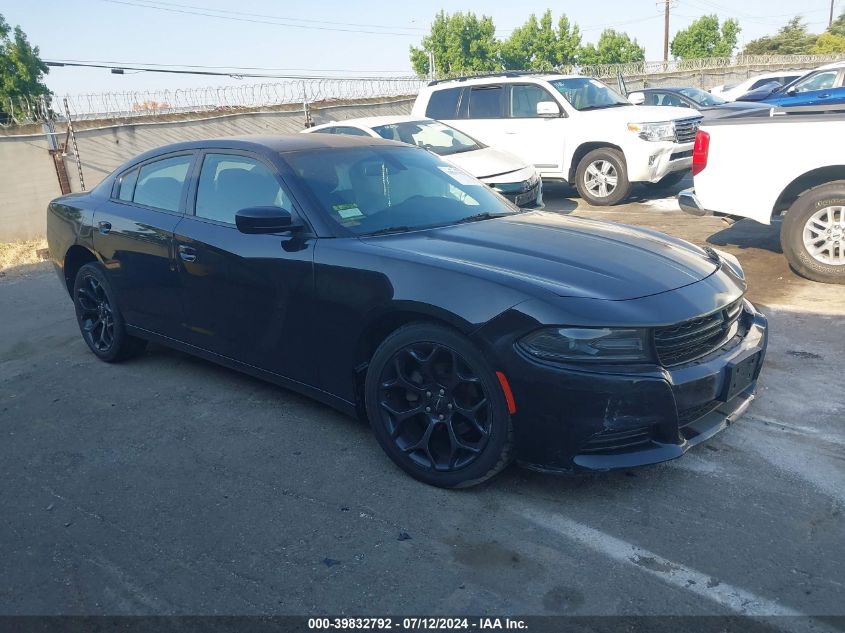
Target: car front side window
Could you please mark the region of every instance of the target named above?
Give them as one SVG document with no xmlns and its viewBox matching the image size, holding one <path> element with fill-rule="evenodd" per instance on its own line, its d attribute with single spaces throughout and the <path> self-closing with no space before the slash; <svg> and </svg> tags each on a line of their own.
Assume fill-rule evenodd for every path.
<svg viewBox="0 0 845 633">
<path fill-rule="evenodd" d="M 277 207 L 292 210 L 289 196 L 285 193 L 275 175 L 259 160 L 243 155 L 209 153 L 204 158 L 198 183 L 195 210 L 195 216 L 231 224 L 235 224 L 235 215 L 239 210 L 251 207 Z"/>
<path fill-rule="evenodd" d="M 829 70 L 831 71 L 819 72 L 797 83 L 794 87 L 795 92 L 799 93 L 833 88 L 838 74 L 838 70 Z"/>
<path fill-rule="evenodd" d="M 510 110 L 510 116 L 513 118 L 537 118 L 537 104 L 541 102 L 557 102 L 546 90 L 539 86 L 531 84 L 518 84 L 511 87 Z"/>
</svg>

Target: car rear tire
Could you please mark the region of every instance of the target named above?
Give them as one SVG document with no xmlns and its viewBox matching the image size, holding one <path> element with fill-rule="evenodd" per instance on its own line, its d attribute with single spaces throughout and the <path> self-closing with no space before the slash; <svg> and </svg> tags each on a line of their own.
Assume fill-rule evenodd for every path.
<svg viewBox="0 0 845 633">
<path fill-rule="evenodd" d="M 617 204 L 623 201 L 630 193 L 631 185 L 628 179 L 626 166 L 623 154 L 617 150 L 609 148 L 601 148 L 592 151 L 585 155 L 579 163 L 576 172 L 576 187 L 580 196 L 593 206 L 608 206 Z"/>
<path fill-rule="evenodd" d="M 460 488 L 479 484 L 503 470 L 510 463 L 513 434 L 508 406 L 499 381 L 480 352 L 461 334 L 440 325 L 417 323 L 405 326 L 388 336 L 376 350 L 367 372 L 365 394 L 367 415 L 376 438 L 389 457 L 408 474 L 424 483 L 445 488 Z"/>
<path fill-rule="evenodd" d="M 81 267 L 77 273 L 73 290 L 73 298 L 78 323 L 84 340 L 96 357 L 106 362 L 116 362 L 127 359 L 142 352 L 148 341 L 127 335 L 125 327 L 125 323 L 116 303 L 116 297 L 106 276 L 99 264 L 89 263 Z"/>
<path fill-rule="evenodd" d="M 806 190 L 791 206 L 784 217 L 781 234 L 781 243 L 784 254 L 792 268 L 800 275 L 814 281 L 826 283 L 845 284 L 845 181 L 838 181 Z"/>
</svg>

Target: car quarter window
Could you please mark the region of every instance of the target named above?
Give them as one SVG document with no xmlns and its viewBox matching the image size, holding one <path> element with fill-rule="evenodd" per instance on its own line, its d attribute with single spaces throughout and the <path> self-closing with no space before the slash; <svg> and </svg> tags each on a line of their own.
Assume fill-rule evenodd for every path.
<svg viewBox="0 0 845 633">
<path fill-rule="evenodd" d="M 505 109 L 504 87 L 500 85 L 493 86 L 480 86 L 472 87 L 470 92 L 469 111 L 469 118 L 473 119 L 484 118 L 503 118 Z"/>
<path fill-rule="evenodd" d="M 455 118 L 461 92 L 461 88 L 449 88 L 451 89 L 437 90 L 431 94 L 426 110 L 426 116 L 435 119 L 445 119 L 447 120 Z"/>
<path fill-rule="evenodd" d="M 118 191 L 118 199 L 125 201 L 132 201 L 138 177 L 139 169 L 135 168 L 121 176 Z"/>
<path fill-rule="evenodd" d="M 541 102 L 556 102 L 549 92 L 540 86 L 532 84 L 518 84 L 511 86 L 510 95 L 510 116 L 513 118 L 523 118 L 538 117 L 537 112 L 537 104 Z"/>
<path fill-rule="evenodd" d="M 271 170 L 257 159 L 241 155 L 217 153 L 209 153 L 204 157 L 198 184 L 195 209 L 196 216 L 208 219 L 234 224 L 237 211 L 250 207 L 278 207 L 292 210 L 291 200 Z"/>
<path fill-rule="evenodd" d="M 142 165 L 138 171 L 137 178 L 132 196 L 132 201 L 138 204 L 168 211 L 179 211 L 183 189 L 187 176 L 189 167 L 193 158 L 193 154 L 186 154 L 159 160 Z M 121 197 L 124 195 L 121 186 Z"/>
</svg>

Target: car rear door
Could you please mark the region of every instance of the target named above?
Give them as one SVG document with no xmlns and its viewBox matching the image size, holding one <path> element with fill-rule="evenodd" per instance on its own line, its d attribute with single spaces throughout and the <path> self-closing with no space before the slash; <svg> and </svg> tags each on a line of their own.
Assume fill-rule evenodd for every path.
<svg viewBox="0 0 845 633">
<path fill-rule="evenodd" d="M 249 152 L 211 149 L 202 152 L 196 164 L 187 213 L 175 229 L 175 241 L 179 274 L 183 290 L 184 310 L 192 344 L 204 350 L 309 384 L 315 383 L 316 361 L 310 351 L 310 310 L 313 285 L 313 255 L 316 238 L 307 230 L 284 234 L 243 234 L 235 226 L 235 214 L 240 209 L 258 206 L 281 206 L 301 218 L 302 214 L 273 164 L 265 158 Z"/>
<path fill-rule="evenodd" d="M 174 258 L 174 229 L 183 216 L 186 201 L 187 181 L 196 153 L 189 151 L 160 156 L 125 170 L 116 180 L 109 200 L 95 210 L 93 245 L 103 258 L 107 273 L 117 294 L 118 307 L 127 323 L 161 335 L 180 340 L 184 339 L 182 304 L 180 297 L 179 280 Z"/>
</svg>

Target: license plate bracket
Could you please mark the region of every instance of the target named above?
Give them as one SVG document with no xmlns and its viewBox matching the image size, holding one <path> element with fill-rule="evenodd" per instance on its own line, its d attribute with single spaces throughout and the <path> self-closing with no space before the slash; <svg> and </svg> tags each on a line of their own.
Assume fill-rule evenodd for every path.
<svg viewBox="0 0 845 633">
<path fill-rule="evenodd" d="M 744 390 L 752 383 L 757 372 L 759 362 L 761 356 L 761 352 L 757 352 L 732 365 L 729 365 L 726 370 L 724 386 L 719 400 L 726 402 L 731 400 L 738 394 Z"/>
</svg>

